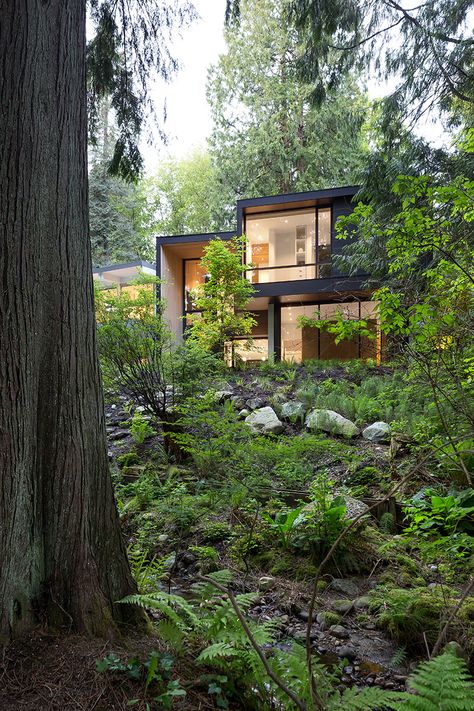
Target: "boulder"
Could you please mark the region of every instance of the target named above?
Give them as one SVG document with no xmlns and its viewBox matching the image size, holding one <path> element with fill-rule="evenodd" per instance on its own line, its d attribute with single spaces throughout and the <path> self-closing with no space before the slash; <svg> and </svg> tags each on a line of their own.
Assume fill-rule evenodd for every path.
<svg viewBox="0 0 474 711">
<path fill-rule="evenodd" d="M 274 578 L 270 576 L 263 576 L 259 578 L 258 584 L 259 590 L 263 591 L 267 591 L 270 590 L 274 587 L 275 583 L 275 578 Z"/>
<path fill-rule="evenodd" d="M 332 410 L 320 409 L 313 409 L 308 414 L 305 421 L 306 428 L 311 431 L 323 431 L 334 435 L 338 435 L 350 438 L 359 435 L 359 430 L 355 424 L 351 421 Z"/>
<path fill-rule="evenodd" d="M 330 589 L 334 590 L 347 596 L 352 598 L 358 596 L 359 589 L 357 585 L 352 580 L 344 579 L 334 578 L 330 585 Z"/>
<path fill-rule="evenodd" d="M 272 408 L 267 406 L 262 408 L 257 409 L 252 412 L 245 418 L 245 422 L 255 434 L 280 434 L 283 430 L 283 425 Z"/>
<path fill-rule="evenodd" d="M 243 397 L 239 395 L 234 395 L 230 397 L 230 399 L 233 405 L 236 409 L 240 411 L 240 410 L 244 409 L 245 405 L 245 401 Z"/>
<path fill-rule="evenodd" d="M 238 419 L 241 420 L 245 419 L 250 413 L 250 412 L 248 409 L 244 408 L 238 414 Z"/>
<path fill-rule="evenodd" d="M 362 433 L 363 438 L 369 441 L 377 443 L 384 442 L 389 442 L 391 437 L 391 428 L 389 424 L 383 421 L 377 421 L 365 428 Z"/>
<path fill-rule="evenodd" d="M 303 421 L 306 413 L 306 409 L 304 405 L 301 401 L 294 400 L 292 401 L 288 401 L 283 403 L 281 407 L 281 418 L 288 421 L 292 422 Z"/>
<path fill-rule="evenodd" d="M 353 608 L 353 604 L 351 600 L 341 599 L 343 600 L 335 600 L 332 604 L 332 608 L 337 612 L 344 615 L 350 612 Z"/>
<path fill-rule="evenodd" d="M 229 390 L 220 390 L 215 392 L 215 398 L 219 404 L 222 404 L 225 400 L 229 400 L 232 396 L 233 395 L 233 391 Z"/>
<path fill-rule="evenodd" d="M 330 634 L 338 639 L 348 639 L 350 635 L 349 634 L 348 630 L 341 625 L 334 625 L 330 626 L 329 631 Z"/>
<path fill-rule="evenodd" d="M 345 494 L 343 495 L 345 502 L 346 508 L 345 519 L 353 519 L 360 515 L 368 512 L 369 506 L 362 501 Z"/>
<path fill-rule="evenodd" d="M 246 401 L 246 407 L 250 410 L 255 410 L 264 408 L 265 404 L 265 402 L 262 398 L 254 397 L 256 398 L 251 398 Z"/>
</svg>

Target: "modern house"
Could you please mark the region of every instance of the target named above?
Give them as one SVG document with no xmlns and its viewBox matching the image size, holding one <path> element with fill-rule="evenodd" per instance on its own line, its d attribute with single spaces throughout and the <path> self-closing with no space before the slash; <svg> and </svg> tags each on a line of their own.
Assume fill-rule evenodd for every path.
<svg viewBox="0 0 474 711">
<path fill-rule="evenodd" d="M 157 275 L 162 279 L 161 294 L 166 303 L 166 316 L 177 337 L 182 339 L 186 326 L 186 317 L 194 311 L 190 294 L 197 285 L 206 281 L 200 262 L 204 248 L 215 236 L 226 241 L 237 235 L 246 234 L 246 254 L 242 257 L 249 267 L 245 274 L 256 289 L 249 307 L 258 323 L 254 328 L 252 350 L 239 353 L 244 360 L 265 360 L 270 356 L 296 362 L 309 359 L 345 359 L 375 357 L 380 360 L 380 336 L 376 315 L 376 304 L 371 299 L 371 292 L 363 287 L 368 275 L 346 276 L 336 270 L 332 256 L 340 253 L 345 243 L 335 239 L 335 223 L 339 216 L 349 214 L 353 211 L 352 199 L 358 190 L 358 186 L 352 186 L 241 200 L 236 203 L 236 231 L 157 237 Z M 365 318 L 376 337 L 375 341 L 362 337 L 336 344 L 333 335 L 315 328 L 299 326 L 298 320 L 301 315 L 329 319 L 341 310 L 345 317 L 353 319 Z"/>
<path fill-rule="evenodd" d="M 93 278 L 99 284 L 101 288 L 112 289 L 119 291 L 127 291 L 133 298 L 136 288 L 133 282 L 141 274 L 152 276 L 156 276 L 156 269 L 155 265 L 143 260 L 136 260 L 131 262 L 114 264 L 93 268 Z"/>
</svg>

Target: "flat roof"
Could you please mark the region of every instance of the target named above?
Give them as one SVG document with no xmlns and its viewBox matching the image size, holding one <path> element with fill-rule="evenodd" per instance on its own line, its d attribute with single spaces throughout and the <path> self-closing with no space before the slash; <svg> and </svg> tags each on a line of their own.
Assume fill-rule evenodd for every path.
<svg viewBox="0 0 474 711">
<path fill-rule="evenodd" d="M 230 239 L 236 236 L 236 230 L 231 231 L 219 231 L 204 233 L 199 233 L 179 235 L 169 236 L 158 236 L 156 239 L 160 245 L 169 244 L 183 244 L 191 242 L 196 242 L 198 241 L 205 242 L 209 241 L 215 237 L 218 237 L 222 239 Z"/>
<path fill-rule="evenodd" d="M 250 207 L 258 206 L 271 205 L 279 203 L 284 205 L 289 203 L 311 201 L 315 201 L 323 199 L 330 199 L 340 197 L 352 197 L 359 191 L 361 186 L 356 185 L 345 186 L 309 191 L 272 195 L 238 200 L 237 203 L 238 208 L 243 209 Z"/>
</svg>

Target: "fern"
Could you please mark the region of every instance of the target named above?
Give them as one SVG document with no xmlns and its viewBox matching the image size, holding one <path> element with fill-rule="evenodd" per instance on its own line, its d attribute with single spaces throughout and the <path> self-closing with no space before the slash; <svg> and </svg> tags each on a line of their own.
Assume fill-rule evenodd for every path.
<svg viewBox="0 0 474 711">
<path fill-rule="evenodd" d="M 186 617 L 192 625 L 199 626 L 199 619 L 196 614 L 193 606 L 182 597 L 175 594 L 170 594 L 160 591 L 155 593 L 145 594 L 138 594 L 127 596 L 118 602 L 122 604 L 134 604 L 144 608 L 154 609 L 159 611 L 179 628 L 184 630 L 188 626 L 185 622 Z M 182 617 L 175 611 L 175 607 L 182 613 Z"/>
<path fill-rule="evenodd" d="M 389 692 L 375 687 L 371 687 L 361 690 L 354 688 L 346 689 L 341 696 L 338 694 L 331 696 L 328 702 L 327 711 L 358 711 L 368 711 L 375 709 L 382 711 L 386 709 L 401 708 L 392 704 L 398 703 L 402 697 L 406 697 L 408 695 L 395 692 Z"/>
<path fill-rule="evenodd" d="M 474 711 L 474 684 L 469 675 L 466 665 L 463 660 L 455 656 L 450 650 L 427 662 L 421 664 L 409 679 L 409 687 L 415 691 L 417 695 L 408 695 L 407 702 L 395 708 L 404 711 Z"/>
<path fill-rule="evenodd" d="M 210 663 L 229 657 L 238 655 L 238 651 L 228 642 L 217 642 L 206 647 L 199 655 L 196 660 L 197 662 Z"/>
</svg>

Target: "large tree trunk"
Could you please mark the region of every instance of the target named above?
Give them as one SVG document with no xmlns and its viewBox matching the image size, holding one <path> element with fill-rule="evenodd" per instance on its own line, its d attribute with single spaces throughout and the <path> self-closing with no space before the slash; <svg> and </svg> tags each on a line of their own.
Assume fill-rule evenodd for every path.
<svg viewBox="0 0 474 711">
<path fill-rule="evenodd" d="M 126 607 L 113 604 L 134 589 L 122 540 L 108 468 L 102 397 L 96 347 L 88 221 L 85 53 L 85 0 L 0 0 L 0 89 L 1 103 L 0 148 L 0 217 L 2 228 L 0 251 L 0 637 L 6 640 L 40 622 L 94 634 L 109 634 L 115 630 L 115 622 L 135 614 Z"/>
</svg>

